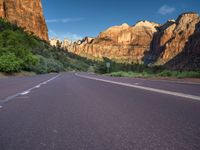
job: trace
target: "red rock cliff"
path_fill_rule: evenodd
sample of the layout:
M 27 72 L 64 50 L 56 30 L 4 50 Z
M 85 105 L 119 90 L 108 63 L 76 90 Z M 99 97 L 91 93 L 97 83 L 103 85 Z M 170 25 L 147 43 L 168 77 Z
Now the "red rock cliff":
M 94 57 L 100 59 L 104 57 L 106 57 L 110 59 L 122 62 L 131 62 L 140 63 L 146 52 L 150 50 L 150 44 L 152 40 L 153 36 L 156 31 L 156 27 L 160 25 L 150 22 L 146 21 L 142 21 L 137 23 L 137 24 L 133 26 L 129 26 L 128 24 L 123 24 L 119 26 L 115 26 L 110 28 L 103 32 L 96 38 L 88 40 L 88 38 L 86 38 L 81 41 L 74 43 L 75 44 L 68 49 L 75 53 L 77 53 L 76 54 L 88 57 Z
M 168 20 L 165 24 L 161 25 L 152 22 L 146 21 L 142 21 L 133 26 L 130 26 L 126 24 L 121 25 L 112 27 L 103 32 L 100 33 L 98 37 L 89 40 L 86 38 L 81 41 L 76 42 L 65 47 L 70 51 L 79 55 L 92 58 L 100 58 L 106 57 L 116 61 L 127 62 L 142 63 L 156 65 L 165 65 L 170 68 L 179 69 L 192 69 L 196 69 L 200 68 L 200 17 L 197 13 L 190 12 L 181 14 L 176 20 Z
M 48 31 L 45 20 L 43 14 L 42 5 L 40 0 L 0 0 L 0 17 L 1 17 L 7 20 L 12 23 L 24 28 L 25 28 L 26 31 L 33 33 L 40 38 L 44 40 L 48 40 Z

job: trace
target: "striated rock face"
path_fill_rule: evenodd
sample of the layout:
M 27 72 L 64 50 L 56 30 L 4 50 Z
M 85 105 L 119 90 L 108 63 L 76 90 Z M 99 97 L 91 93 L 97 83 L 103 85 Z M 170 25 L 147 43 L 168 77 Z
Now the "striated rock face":
M 62 48 L 66 50 L 71 49 L 73 45 L 73 42 L 67 39 L 64 39 L 63 41 L 57 38 L 53 38 L 49 40 L 51 46 L 52 45 L 53 46 Z
M 70 47 L 72 46 L 73 42 L 67 39 L 64 39 L 61 43 L 61 47 L 65 49 L 72 49 Z
M 155 23 L 146 21 L 141 21 L 143 22 L 139 22 L 134 26 L 130 26 L 127 24 L 123 24 L 119 26 L 115 26 L 110 28 L 103 32 L 96 38 L 89 38 L 87 37 L 81 41 L 76 42 L 70 47 L 70 51 L 79 55 L 92 58 L 101 59 L 104 57 L 118 61 L 123 62 L 141 62 L 146 52 L 150 50 L 150 44 L 152 40 L 153 36 L 156 31 L 156 27 L 160 26 L 159 25 Z
M 200 21 L 196 24 L 194 33 L 189 37 L 187 43 L 186 41 L 185 46 L 182 51 L 182 52 L 178 54 L 178 55 L 166 63 L 166 67 L 170 68 L 177 69 L 177 68 L 183 70 L 200 69 Z
M 19 26 L 24 28 L 29 32 L 33 33 L 40 38 L 44 40 L 48 40 L 48 31 L 43 14 L 42 5 L 40 0 L 1 0 L 0 3 L 0 17 L 1 17 L 7 20 L 12 23 L 16 24 Z
M 70 43 L 66 48 L 70 51 L 79 55 L 86 57 L 98 59 L 102 59 L 104 57 L 110 58 L 110 59 L 122 62 L 127 62 L 142 63 L 156 65 L 164 65 L 170 68 L 178 69 L 191 68 L 200 68 L 200 17 L 198 14 L 191 12 L 182 14 L 175 20 L 168 20 L 165 24 L 161 25 L 152 22 L 146 21 L 139 21 L 135 26 L 130 26 L 127 24 L 123 24 L 119 26 L 115 26 L 110 28 L 105 31 L 100 33 L 98 37 L 94 38 L 86 38 L 80 41 L 74 43 Z
M 199 24 L 200 19 L 199 15 L 195 13 L 185 13 L 181 15 L 180 15 L 176 21 L 169 21 L 165 24 L 158 28 L 158 32 L 156 33 L 152 42 L 152 47 L 151 51 L 153 55 L 151 55 L 153 59 L 154 63 L 156 60 L 156 64 L 160 64 L 161 65 L 165 64 L 178 55 L 184 51 L 185 47 L 193 34 L 196 34 L 196 26 L 198 22 Z M 191 45 L 195 51 L 199 51 L 200 47 L 197 46 L 198 44 L 194 45 Z M 195 39 L 194 38 L 195 42 L 199 43 L 200 42 Z

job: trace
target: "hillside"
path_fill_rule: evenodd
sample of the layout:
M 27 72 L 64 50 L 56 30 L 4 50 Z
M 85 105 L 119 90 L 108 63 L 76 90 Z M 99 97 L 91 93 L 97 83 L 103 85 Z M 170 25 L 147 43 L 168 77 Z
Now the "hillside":
M 0 19 L 0 72 L 4 72 L 8 73 L 24 71 L 32 71 L 38 73 L 43 73 L 56 72 L 74 70 L 87 71 L 90 66 L 92 62 L 88 60 L 67 52 L 62 49 L 51 46 L 48 42 L 42 40 L 33 35 L 26 32 L 21 28 L 8 22 L 3 19 Z

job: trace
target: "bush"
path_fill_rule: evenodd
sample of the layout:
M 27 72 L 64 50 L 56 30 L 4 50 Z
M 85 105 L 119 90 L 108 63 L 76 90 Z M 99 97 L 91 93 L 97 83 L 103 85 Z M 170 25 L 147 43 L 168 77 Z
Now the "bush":
M 32 70 L 37 73 L 40 74 L 48 73 L 53 72 L 57 72 L 64 71 L 64 67 L 60 62 L 53 59 L 48 59 L 44 57 L 40 56 L 38 56 L 39 60 L 39 63 L 31 68 L 31 70 Z
M 0 56 L 2 56 L 2 60 L 0 61 L 4 62 L 0 64 L 1 70 L 3 72 L 7 71 L 8 72 L 15 72 L 20 70 L 31 71 L 35 71 L 38 73 L 42 73 L 57 72 L 67 70 L 82 70 L 86 71 L 89 67 L 88 61 L 87 60 L 70 53 L 67 52 L 62 49 L 58 48 L 54 48 L 49 45 L 49 43 L 38 38 L 33 35 L 26 32 L 21 28 L 6 21 L 2 19 L 0 19 Z M 12 62 L 11 61 L 15 62 L 20 62 L 21 63 L 13 63 L 13 66 L 17 64 L 21 67 L 14 66 L 11 70 L 11 64 L 8 63 Z M 18 59 L 15 61 L 13 60 L 15 59 L 9 60 L 11 56 L 16 58 Z M 5 64 L 6 65 L 10 64 L 10 67 L 6 70 Z M 7 53 L 11 53 L 13 54 L 7 58 Z M 6 59 L 5 57 L 6 54 Z
M 15 56 L 15 54 L 11 53 L 5 53 L 7 54 L 2 54 L 4 55 L 0 56 L 0 70 L 1 72 L 12 73 L 21 71 L 22 67 L 22 63 L 23 63 L 20 59 Z
M 19 58 L 17 59 L 21 61 L 21 69 L 28 71 L 30 71 L 30 68 L 32 68 L 32 66 L 36 65 L 39 61 L 39 59 L 35 56 L 28 50 L 23 48 L 4 48 L 0 49 L 0 55 L 7 55 L 7 53 L 11 53 L 11 54 L 15 55 L 15 57 Z
M 193 71 L 184 71 L 182 72 L 181 72 L 177 74 L 177 78 L 200 78 L 200 72 L 196 71 L 197 72 Z
M 173 71 L 165 70 L 163 71 L 159 73 L 158 72 L 158 76 L 165 77 L 170 77 L 175 76 L 175 73 Z

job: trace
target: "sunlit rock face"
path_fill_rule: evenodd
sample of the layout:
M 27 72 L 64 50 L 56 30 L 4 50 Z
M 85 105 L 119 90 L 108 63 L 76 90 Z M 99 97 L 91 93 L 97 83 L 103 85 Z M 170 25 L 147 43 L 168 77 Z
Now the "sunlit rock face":
M 97 59 L 101 59 L 104 57 L 114 60 L 122 62 L 126 62 L 141 63 L 156 65 L 164 65 L 168 66 L 172 68 L 194 68 L 193 66 L 197 67 L 200 62 L 199 56 L 200 48 L 200 37 L 199 33 L 200 27 L 200 18 L 198 14 L 191 12 L 182 14 L 175 20 L 169 20 L 164 24 L 162 25 L 147 21 L 141 21 L 137 23 L 133 26 L 127 24 L 123 24 L 119 26 L 115 26 L 107 29 L 99 34 L 96 38 L 92 38 L 89 40 L 86 38 L 70 44 L 67 49 L 72 52 L 82 56 Z M 193 62 L 188 60 L 192 55 Z
M 125 62 L 141 62 L 143 57 L 144 57 L 145 52 L 150 50 L 150 44 L 152 40 L 153 36 L 156 31 L 156 27 L 160 26 L 159 25 L 155 23 L 146 21 L 142 21 L 137 23 L 137 24 L 133 26 L 129 26 L 128 24 L 123 24 L 119 26 L 115 26 L 110 28 L 103 32 L 101 32 L 97 38 L 86 38 L 81 41 L 75 42 L 71 48 L 70 51 L 71 51 L 79 55 L 88 57 L 92 58 L 101 59 L 104 57 L 118 61 Z
M 158 28 L 158 32 L 155 34 L 154 39 L 152 43 L 152 53 L 154 53 L 155 60 L 157 64 L 161 64 L 161 65 L 165 64 L 178 55 L 183 52 L 190 39 L 190 38 L 193 34 L 197 34 L 197 24 L 199 23 L 200 19 L 199 15 L 195 13 L 185 13 L 181 15 L 180 15 L 176 21 L 171 20 L 169 21 L 165 24 Z M 199 43 L 198 39 L 194 39 L 194 40 L 196 44 L 190 46 L 192 47 L 194 53 L 200 50 L 200 47 L 198 47 Z M 191 48 L 189 48 L 190 50 L 191 52 Z
M 177 55 L 172 59 L 166 63 L 166 66 L 169 68 L 186 70 L 197 69 L 195 70 L 200 70 L 200 18 L 198 17 L 194 17 L 192 21 L 190 21 L 191 23 L 187 26 L 188 28 L 186 33 L 189 33 L 184 36 L 189 36 L 187 40 L 183 43 L 184 45 L 184 49 L 183 47 L 182 52 Z M 197 24 L 195 23 L 198 22 Z M 184 30 L 183 28 L 182 30 Z
M 61 47 L 65 49 L 71 49 L 71 47 L 73 43 L 73 42 L 67 39 L 64 39 L 62 42 Z
M 1 0 L 0 3 L 0 17 L 1 17 L 7 20 L 12 23 L 17 25 L 23 28 L 27 31 L 34 34 L 40 38 L 47 41 L 48 39 L 48 30 L 46 24 L 45 19 L 43 15 L 42 5 L 40 0 Z
M 52 38 L 49 40 L 50 44 L 51 45 L 57 47 L 62 48 L 66 50 L 72 49 L 70 48 L 73 46 L 73 42 L 67 39 L 61 40 L 57 38 Z
M 60 43 L 61 41 L 60 40 L 56 38 L 53 38 L 49 40 L 50 44 L 50 45 L 55 46 L 57 46 L 58 42 Z

